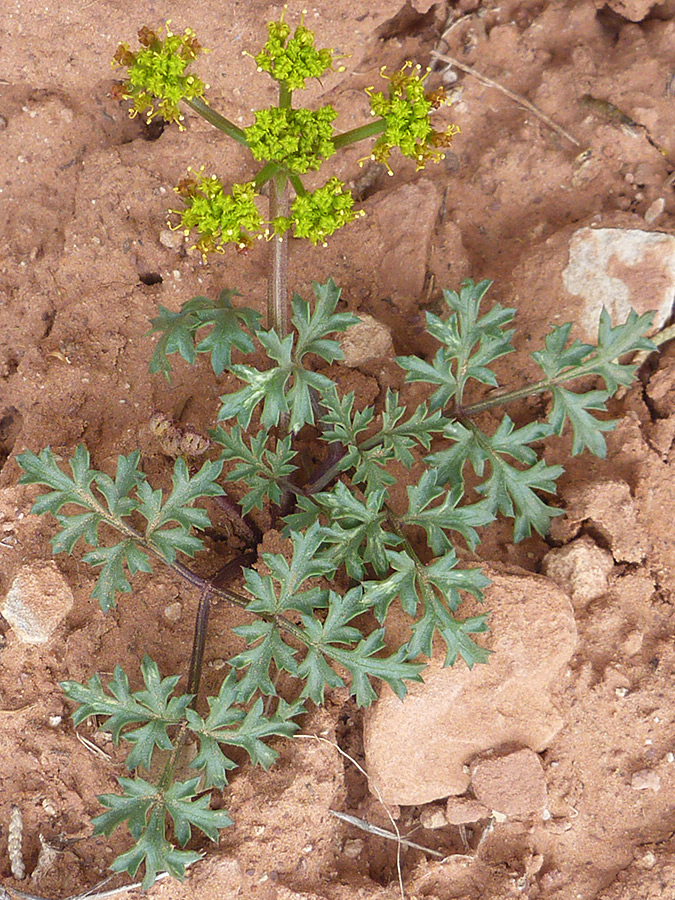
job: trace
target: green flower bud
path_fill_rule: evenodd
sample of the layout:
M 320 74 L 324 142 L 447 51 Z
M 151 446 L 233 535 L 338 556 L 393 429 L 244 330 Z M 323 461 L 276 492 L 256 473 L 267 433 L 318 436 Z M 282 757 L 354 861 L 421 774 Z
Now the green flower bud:
M 368 89 L 372 114 L 385 120 L 386 129 L 376 142 L 371 153 L 373 159 L 388 166 L 390 151 L 397 146 L 403 155 L 415 160 L 419 170 L 430 160 L 436 162 L 445 157 L 440 148 L 447 146 L 460 128 L 452 124 L 445 132 L 436 132 L 430 124 L 430 112 L 445 100 L 442 90 L 426 94 L 423 83 L 429 72 L 420 78 L 418 74 L 405 74 L 412 64 L 408 62 L 391 76 L 388 95 Z
M 275 234 L 282 234 L 292 227 L 295 238 L 307 238 L 315 245 L 320 242 L 325 244 L 325 239 L 337 230 L 357 217 L 363 215 L 362 211 L 353 211 L 354 198 L 337 177 L 332 177 L 323 187 L 296 197 L 292 204 L 290 217 L 277 217 L 272 223 Z
M 330 106 L 326 106 L 314 112 L 303 108 L 298 109 L 274 107 L 257 111 L 255 115 L 255 123 L 244 130 L 248 144 L 255 159 L 281 163 L 291 172 L 301 174 L 320 168 L 322 158 L 327 159 L 336 152 L 332 139 L 333 132 L 332 123 L 338 113 Z
M 180 101 L 203 97 L 206 86 L 198 77 L 186 72 L 187 67 L 203 49 L 191 29 L 187 28 L 183 35 L 173 34 L 166 23 L 166 36 L 161 37 L 161 28 L 157 33 L 144 26 L 137 34 L 142 48 L 134 53 L 125 42 L 120 44 L 112 62 L 113 66 L 118 65 L 128 69 L 128 78 L 121 86 L 123 98 L 133 100 L 131 112 L 132 117 L 140 113 L 145 113 L 149 122 L 154 116 L 161 116 L 167 121 L 181 123 L 183 118 L 179 106 Z
M 291 29 L 283 20 L 283 15 L 281 21 L 268 23 L 268 39 L 263 48 L 254 58 L 259 71 L 266 71 L 276 80 L 284 84 L 288 90 L 303 89 L 308 78 L 318 78 L 332 67 L 332 51 L 327 49 L 318 50 L 314 46 L 314 33 L 305 27 L 302 21 L 295 31 L 293 37 L 289 39 Z
M 253 235 L 261 236 L 263 220 L 255 204 L 256 191 L 253 183 L 233 184 L 231 194 L 226 194 L 222 184 L 216 176 L 205 177 L 200 174 L 180 183 L 176 189 L 186 204 L 186 209 L 170 211 L 180 216 L 180 222 L 177 228 L 182 228 L 187 235 L 194 228 L 199 235 L 195 245 L 204 257 L 211 251 L 222 252 L 224 244 L 235 243 L 240 250 L 251 245 Z

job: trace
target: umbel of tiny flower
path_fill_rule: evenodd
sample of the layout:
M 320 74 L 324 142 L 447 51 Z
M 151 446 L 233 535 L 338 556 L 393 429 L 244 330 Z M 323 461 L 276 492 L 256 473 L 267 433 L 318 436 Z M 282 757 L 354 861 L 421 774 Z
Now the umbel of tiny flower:
M 214 174 L 206 178 L 200 173 L 193 177 L 182 181 L 176 189 L 186 204 L 184 209 L 170 211 L 180 216 L 180 222 L 176 227 L 184 230 L 187 235 L 192 228 L 197 230 L 199 236 L 195 246 L 203 255 L 214 250 L 222 252 L 223 245 L 234 242 L 241 249 L 252 244 L 252 236 L 260 232 L 263 225 L 263 220 L 255 204 L 256 191 L 253 183 L 233 184 L 231 194 L 226 194 L 222 184 Z
M 328 49 L 315 49 L 314 44 L 314 33 L 304 26 L 304 15 L 294 34 L 289 40 L 291 29 L 283 20 L 283 12 L 280 21 L 268 23 L 268 39 L 260 52 L 254 58 L 259 71 L 266 71 L 276 80 L 284 84 L 288 90 L 304 89 L 306 80 L 313 77 L 318 78 L 332 67 L 332 51 Z
M 331 105 L 314 111 L 303 108 L 274 107 L 257 111 L 254 124 L 244 129 L 246 139 L 252 154 L 256 160 L 271 160 L 283 164 L 289 171 L 300 174 L 319 169 L 323 161 L 335 153 L 332 123 L 338 115 Z
M 306 238 L 315 245 L 320 242 L 325 244 L 325 239 L 335 231 L 359 216 L 366 215 L 363 211 L 353 211 L 354 198 L 337 177 L 332 177 L 323 187 L 296 197 L 292 204 L 290 217 L 276 217 L 272 223 L 275 234 L 282 234 L 292 227 L 295 238 Z
M 452 138 L 460 129 L 451 124 L 445 132 L 437 132 L 432 128 L 429 118 L 431 110 L 439 107 L 445 100 L 443 89 L 427 94 L 424 89 L 424 81 L 429 73 L 419 77 L 420 66 L 415 66 L 411 74 L 406 71 L 413 66 L 408 62 L 390 77 L 388 95 L 367 88 L 372 114 L 385 120 L 386 129 L 376 142 L 371 153 L 373 159 L 389 167 L 388 161 L 391 150 L 396 146 L 406 156 L 415 160 L 419 170 L 430 160 L 436 162 L 443 158 L 442 148 L 449 145 Z M 382 77 L 386 78 L 383 68 Z
M 125 42 L 120 44 L 113 58 L 113 66 L 117 65 L 128 68 L 128 78 L 121 86 L 123 98 L 133 100 L 131 116 L 145 112 L 149 121 L 155 116 L 160 115 L 168 122 L 177 122 L 180 128 L 183 118 L 179 106 L 180 101 L 202 98 L 207 86 L 196 75 L 186 74 L 187 67 L 203 49 L 199 43 L 193 30 L 187 27 L 183 35 L 172 34 L 167 21 L 165 37 L 161 37 L 162 28 L 156 32 L 144 26 L 137 34 L 142 48 L 133 53 Z

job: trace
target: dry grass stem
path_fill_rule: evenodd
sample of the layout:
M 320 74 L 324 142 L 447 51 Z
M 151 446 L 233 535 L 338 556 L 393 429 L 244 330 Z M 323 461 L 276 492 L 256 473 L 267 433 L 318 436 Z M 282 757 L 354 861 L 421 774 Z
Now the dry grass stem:
M 480 73 L 473 68 L 459 61 L 454 57 L 432 51 L 432 56 L 474 77 L 487 86 L 497 89 L 512 100 L 528 110 L 546 124 L 559 135 L 578 147 L 582 146 L 580 142 L 543 112 L 522 96 L 511 91 L 492 79 Z

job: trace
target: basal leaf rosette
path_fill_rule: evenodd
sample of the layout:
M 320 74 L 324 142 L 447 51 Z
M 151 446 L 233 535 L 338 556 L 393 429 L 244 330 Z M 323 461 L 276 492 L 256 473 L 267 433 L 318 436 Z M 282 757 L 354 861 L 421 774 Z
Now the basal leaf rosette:
M 325 245 L 325 239 L 343 226 L 364 213 L 353 209 L 354 199 L 351 193 L 337 177 L 332 177 L 323 187 L 296 197 L 292 204 L 289 217 L 276 217 L 271 224 L 276 234 L 281 235 L 292 227 L 295 238 L 306 238 L 315 245 L 320 242 Z
M 318 78 L 332 67 L 332 51 L 328 49 L 318 49 L 314 47 L 315 34 L 302 23 L 296 27 L 293 37 L 290 37 L 291 29 L 283 20 L 283 15 L 280 21 L 268 23 L 268 39 L 260 52 L 254 58 L 259 71 L 265 71 L 289 90 L 304 89 L 307 78 Z
M 203 49 L 192 29 L 186 28 L 182 35 L 172 33 L 167 22 L 163 38 L 161 27 L 157 32 L 143 26 L 137 34 L 142 48 L 133 53 L 127 43 L 120 44 L 113 58 L 112 64 L 128 68 L 128 78 L 121 86 L 121 97 L 134 101 L 130 115 L 145 113 L 149 121 L 160 114 L 167 122 L 182 122 L 183 118 L 179 106 L 181 100 L 203 99 L 204 90 L 208 87 L 196 76 L 185 71 Z
M 184 209 L 171 211 L 180 215 L 180 223 L 174 227 L 183 229 L 187 236 L 193 228 L 199 233 L 195 247 L 204 255 L 213 251 L 222 252 L 224 244 L 233 243 L 242 249 L 252 245 L 252 236 L 262 236 L 263 220 L 255 204 L 256 191 L 253 183 L 233 184 L 231 193 L 227 193 L 216 175 L 206 176 L 198 173 L 180 183 L 176 189 L 186 204 Z
M 332 124 L 338 113 L 329 105 L 315 111 L 302 108 L 273 107 L 256 111 L 254 124 L 243 130 L 252 154 L 256 160 L 274 161 L 281 164 L 292 173 L 303 174 L 310 170 L 318 170 L 323 161 L 335 153 Z
M 423 168 L 427 161 L 437 162 L 443 158 L 442 148 L 448 146 L 459 128 L 451 124 L 445 132 L 435 132 L 430 122 L 430 113 L 445 101 L 444 90 L 425 93 L 424 83 L 428 73 L 419 77 L 420 66 L 416 66 L 408 73 L 413 64 L 408 62 L 390 77 L 388 95 L 367 88 L 372 114 L 385 120 L 386 128 L 373 147 L 371 157 L 389 168 L 388 159 L 392 149 L 397 146 L 402 154 L 416 161 L 418 170 Z

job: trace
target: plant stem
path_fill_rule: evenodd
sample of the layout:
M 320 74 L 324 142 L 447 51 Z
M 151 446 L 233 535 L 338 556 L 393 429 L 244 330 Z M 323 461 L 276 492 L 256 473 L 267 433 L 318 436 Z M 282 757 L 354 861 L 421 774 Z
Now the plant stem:
M 214 110 L 207 104 L 198 98 L 190 100 L 185 100 L 186 104 L 208 122 L 242 145 L 249 146 L 244 131 Z
M 188 676 L 187 692 L 194 695 L 191 705 L 196 701 L 200 683 L 210 607 L 210 599 L 211 589 L 207 583 L 202 590 L 195 622 L 195 626 L 190 664 Z
M 337 150 L 362 140 L 371 138 L 384 132 L 386 128 L 386 122 L 382 117 L 366 124 L 342 133 L 333 138 L 333 144 Z
M 511 391 L 498 391 L 489 396 L 484 400 L 465 407 L 457 407 L 452 411 L 454 415 L 469 416 L 474 416 L 494 407 L 506 404 L 513 401 L 548 391 L 557 386 L 579 378 L 596 374 L 594 370 L 598 363 L 598 359 L 596 355 L 584 364 L 567 369 L 555 376 Z
M 268 328 L 276 331 L 281 339 L 289 332 L 288 273 L 289 240 L 287 232 L 282 235 L 273 237 L 272 241 L 271 258 L 272 269 L 268 285 Z M 288 217 L 290 209 L 288 181 L 286 175 L 279 172 L 270 182 L 270 219 L 280 216 Z

